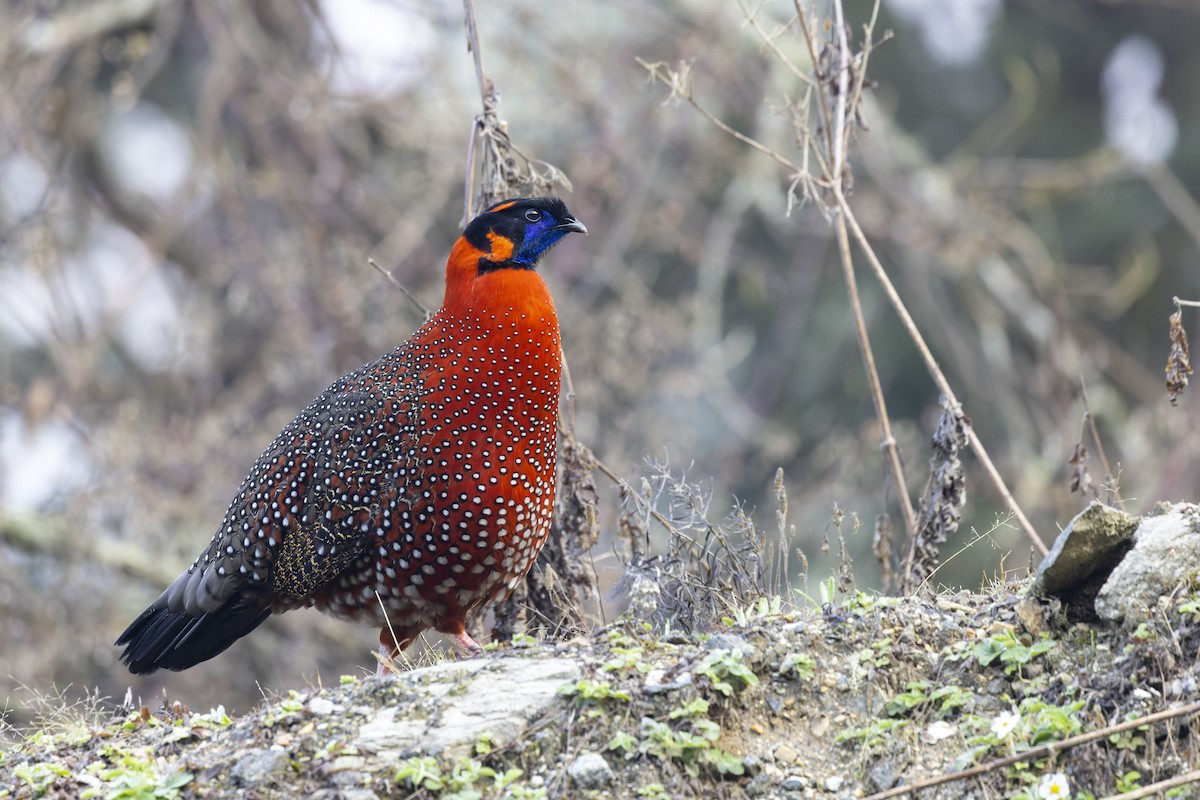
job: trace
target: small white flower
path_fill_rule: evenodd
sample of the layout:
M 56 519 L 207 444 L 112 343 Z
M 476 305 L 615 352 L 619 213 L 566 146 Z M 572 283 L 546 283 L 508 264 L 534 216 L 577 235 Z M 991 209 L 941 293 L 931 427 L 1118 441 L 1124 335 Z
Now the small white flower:
M 999 738 L 1007 738 L 1020 723 L 1020 714 L 1015 710 L 1002 712 L 992 721 L 990 728 L 991 732 Z
M 1042 800 L 1070 800 L 1070 784 L 1065 774 L 1061 772 L 1056 772 L 1043 775 L 1038 790 L 1038 797 Z

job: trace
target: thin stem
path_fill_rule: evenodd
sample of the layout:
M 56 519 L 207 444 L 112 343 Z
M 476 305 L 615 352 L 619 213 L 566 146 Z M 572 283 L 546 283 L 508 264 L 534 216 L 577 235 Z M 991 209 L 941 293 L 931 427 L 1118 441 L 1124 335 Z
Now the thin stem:
M 881 382 L 876 365 L 859 294 L 844 216 L 840 212 L 837 216 L 836 226 L 839 254 L 858 341 L 876 414 L 881 427 L 882 443 L 899 499 L 907 533 L 911 543 L 916 541 L 916 518 L 906 483 L 903 466 L 892 429 Z M 912 557 L 910 548 L 909 563 Z
M 476 145 L 480 134 L 481 118 L 477 117 L 473 121 L 469 138 L 466 165 L 466 178 L 464 182 L 464 211 L 462 222 L 464 226 L 472 217 L 472 199 L 474 191 L 475 161 Z
M 691 95 L 690 88 L 686 88 L 679 95 L 704 116 L 710 123 L 729 135 L 774 160 L 794 173 L 799 172 L 800 167 L 771 148 L 731 127 L 713 115 L 695 101 Z M 639 58 L 635 58 L 639 64 L 650 71 L 654 77 L 668 87 L 678 91 L 679 87 L 670 78 L 664 74 L 660 63 L 651 63 Z
M 475 152 L 476 140 L 480 133 L 480 129 L 485 126 L 487 116 L 495 111 L 488 92 L 488 82 L 483 70 L 481 50 L 475 13 L 474 0 L 464 0 L 465 23 L 468 48 L 472 54 L 481 101 L 482 115 L 473 119 L 467 161 L 467 169 L 464 192 L 464 211 L 463 220 L 464 224 L 473 217 L 472 205 L 475 169 Z
M 831 181 L 840 186 L 845 168 L 846 133 L 845 119 L 848 89 L 850 49 L 846 34 L 843 9 L 841 0 L 833 0 L 834 20 L 834 34 L 836 38 L 837 63 L 835 73 L 838 89 L 835 101 L 833 124 L 834 128 L 832 159 L 833 172 L 830 176 Z
M 412 303 L 427 321 L 432 316 L 432 312 L 427 308 L 402 284 L 388 271 L 386 270 L 372 258 L 368 258 L 368 264 L 379 272 Z
M 1096 426 L 1094 415 L 1091 410 L 1086 384 L 1081 373 L 1080 378 L 1081 393 L 1085 409 L 1085 420 L 1089 427 L 1093 441 L 1096 447 L 1098 457 L 1105 474 L 1106 483 L 1112 495 L 1121 511 L 1126 511 L 1125 505 L 1120 496 L 1116 477 L 1111 468 Z
M 774 39 L 759 23 L 757 14 L 746 6 L 744 2 L 738 3 L 747 22 L 755 31 L 763 42 L 770 48 L 776 59 L 786 67 L 800 81 L 815 89 L 819 89 L 818 82 L 810 75 L 794 63 L 776 44 Z
M 635 498 L 636 502 L 642 505 L 648 513 L 674 536 L 694 546 L 700 546 L 697 541 L 686 534 L 676 526 L 664 515 L 660 512 L 644 497 L 640 494 L 623 478 L 611 468 L 601 461 L 589 450 L 587 454 L 590 462 L 602 473 L 614 483 L 628 496 Z
M 868 796 L 863 800 L 885 800 L 953 781 L 978 776 L 1018 762 L 1031 762 L 1048 757 L 1054 754 L 1097 739 L 1103 739 L 1120 732 L 1163 721 L 1200 712 L 1200 701 L 1188 705 L 1160 712 L 1099 729 L 1036 748 L 1031 749 L 964 770 L 940 776 L 920 780 Z M 1145 795 L 1118 795 L 1124 800 Z
M 576 396 L 565 352 L 560 343 L 560 359 L 562 379 L 562 392 L 565 403 L 560 403 L 559 414 L 559 426 L 561 431 L 570 436 L 574 441 L 575 405 Z
M 917 349 L 929 372 L 941 392 L 954 404 L 960 405 L 952 388 L 887 274 L 851 209 L 839 185 L 835 184 L 834 191 L 839 206 L 860 248 L 866 257 L 876 277 Z M 1034 548 L 1043 556 L 1048 554 L 1047 548 L 1017 503 L 972 426 L 968 427 L 967 434 L 972 448 L 996 490 L 1010 509 Z
M 916 540 L 916 516 L 908 490 L 903 465 L 892 429 L 880 378 L 878 373 L 857 287 L 844 217 L 839 212 L 836 224 L 839 254 L 860 350 L 876 414 L 879 420 L 889 469 L 896 486 L 907 535 L 911 543 L 907 563 L 911 564 Z M 818 159 L 835 194 L 840 196 L 846 141 L 845 120 L 849 70 L 849 43 L 846 37 L 840 0 L 835 0 L 834 9 L 838 34 L 837 43 L 838 62 L 836 68 L 838 86 L 834 110 L 830 112 L 826 91 L 818 91 L 819 107 L 827 150 L 833 163 L 827 167 L 818 151 Z M 816 39 L 798 0 L 794 0 L 799 22 L 815 69 L 820 69 Z
M 482 99 L 486 97 L 486 87 L 479 41 L 477 24 L 475 15 L 474 0 L 464 0 L 464 8 L 468 46 L 473 58 L 479 91 Z
M 852 211 L 844 194 L 836 164 L 825 164 L 817 148 L 812 148 L 822 168 L 824 181 L 833 192 L 838 207 L 889 300 L 917 348 L 940 392 L 954 404 L 962 406 L 879 260 Z M 665 73 L 661 65 L 647 62 L 639 58 L 638 63 L 649 70 L 654 77 L 691 105 L 717 128 L 773 159 L 797 175 L 804 175 L 797 165 L 774 150 L 729 126 L 702 107 L 694 98 L 688 83 L 677 74 L 673 78 Z M 1034 548 L 1042 557 L 1049 551 L 1014 498 L 972 426 L 967 431 L 968 440 L 994 488 L 1008 507 Z M 814 64 L 819 66 L 816 39 L 807 21 L 807 15 L 798 0 L 793 0 L 802 30 Z M 838 149 L 832 145 L 831 116 L 823 92 L 818 93 L 828 153 L 837 158 Z M 855 82 L 856 92 L 862 92 L 862 74 Z M 872 27 L 876 18 L 873 12 Z
M 858 290 L 844 214 L 838 212 L 836 226 L 840 260 L 854 318 L 857 336 L 877 418 L 880 424 L 884 447 L 904 518 L 906 531 L 911 544 L 906 569 L 911 565 L 917 534 L 917 522 L 896 440 L 893 434 L 883 389 L 876 365 Z M 846 33 L 841 0 L 833 0 L 837 63 L 835 69 L 837 87 L 832 120 L 827 119 L 824 127 L 828 130 L 832 121 L 833 134 L 829 139 L 832 168 L 828 176 L 836 197 L 841 197 L 847 138 L 845 122 L 849 85 L 850 46 Z M 810 53 L 815 52 L 815 42 L 809 41 Z M 806 35 L 810 35 L 810 28 L 805 21 L 804 28 Z M 827 105 L 822 104 L 823 113 L 828 113 Z
M 820 63 L 816 45 L 816 38 L 808 24 L 807 14 L 801 6 L 799 0 L 793 0 L 793 4 L 796 11 L 803 35 L 804 40 L 808 48 L 814 71 L 819 70 Z M 827 152 L 833 153 L 832 135 L 830 123 L 830 113 L 827 101 L 827 92 L 822 89 L 817 94 L 820 113 L 822 131 L 825 135 Z M 828 169 L 823 171 L 829 173 Z
M 1177 787 L 1200 783 L 1200 770 L 1194 770 L 1177 776 L 1150 784 L 1128 792 L 1108 796 L 1100 800 L 1137 800 L 1141 798 L 1162 796 L 1166 790 Z

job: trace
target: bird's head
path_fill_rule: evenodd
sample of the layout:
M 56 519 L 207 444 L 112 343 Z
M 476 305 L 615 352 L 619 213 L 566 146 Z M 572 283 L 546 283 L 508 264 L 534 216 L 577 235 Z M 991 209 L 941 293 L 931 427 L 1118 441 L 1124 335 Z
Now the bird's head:
M 479 252 L 478 269 L 480 273 L 505 268 L 534 269 L 538 261 L 545 252 L 570 232 L 588 233 L 586 227 L 572 216 L 561 199 L 555 197 L 536 197 L 505 200 L 490 207 L 474 219 L 465 229 L 462 237 Z

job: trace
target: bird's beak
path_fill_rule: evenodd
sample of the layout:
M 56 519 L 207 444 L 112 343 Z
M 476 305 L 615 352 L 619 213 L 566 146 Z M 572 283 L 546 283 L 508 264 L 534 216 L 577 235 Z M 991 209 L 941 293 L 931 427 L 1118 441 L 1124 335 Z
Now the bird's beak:
M 568 221 L 562 224 L 555 226 L 555 229 L 570 232 L 579 232 L 587 235 L 588 231 L 585 225 L 576 219 L 570 218 Z

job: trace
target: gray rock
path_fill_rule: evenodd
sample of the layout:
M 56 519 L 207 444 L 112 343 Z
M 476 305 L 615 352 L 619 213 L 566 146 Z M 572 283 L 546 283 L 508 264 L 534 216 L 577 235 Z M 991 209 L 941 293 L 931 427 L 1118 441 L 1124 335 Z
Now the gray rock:
M 602 756 L 594 752 L 584 752 L 575 758 L 567 769 L 569 775 L 577 786 L 584 790 L 601 788 L 611 783 L 615 775 L 607 762 Z
M 1200 507 L 1190 504 L 1178 504 L 1167 509 L 1165 513 L 1143 518 L 1133 537 L 1134 547 L 1111 573 L 1095 598 L 1095 609 L 1101 618 L 1133 627 L 1154 618 L 1160 599 L 1200 576 Z
M 433 755 L 445 754 L 452 758 L 470 755 L 480 735 L 488 733 L 494 746 L 504 746 L 517 740 L 532 720 L 558 700 L 557 689 L 582 675 L 579 664 L 567 659 L 527 659 L 507 657 L 450 662 L 408 671 L 392 679 L 412 693 L 424 698 L 431 710 L 426 719 L 392 706 L 380 709 L 360 729 L 353 746 L 365 751 L 378 753 L 381 758 L 397 758 L 406 753 L 421 752 Z
M 321 767 L 320 771 L 324 776 L 328 776 L 347 771 L 362 771 L 366 765 L 366 759 L 361 756 L 341 756 L 334 759 Z
M 247 752 L 232 769 L 230 775 L 235 785 L 244 788 L 253 788 L 283 774 L 290 766 L 289 754 L 281 747 L 272 747 L 268 749 L 253 749 Z
M 378 800 L 378 795 L 370 789 L 359 787 L 347 787 L 335 789 L 321 789 L 308 796 L 308 800 Z
M 644 682 L 643 689 L 647 694 L 654 694 L 681 689 L 691 685 L 693 681 L 693 674 L 686 670 L 672 672 L 673 678 L 667 679 L 667 670 L 660 668 L 650 670 L 647 674 Z
M 799 755 L 796 750 L 786 743 L 780 745 L 773 751 L 773 755 L 776 762 L 786 765 L 790 765 L 795 763 Z
M 338 800 L 378 800 L 378 796 L 374 791 L 364 788 L 346 788 L 341 790 L 338 796 Z
M 1062 598 L 1068 603 L 1081 595 L 1089 601 L 1116 565 L 1127 552 L 1139 519 L 1094 501 L 1073 519 L 1055 541 L 1049 553 L 1039 565 L 1036 577 L 1030 589 L 1030 594 L 1036 596 L 1050 595 Z
M 755 776 L 745 788 L 746 797 L 760 797 L 765 795 L 770 792 L 776 782 L 776 778 L 764 772 Z
M 727 650 L 739 653 L 744 658 L 749 658 L 755 655 L 755 648 L 743 638 L 730 633 L 720 633 L 712 636 L 705 641 L 704 645 L 705 649 L 710 651 L 721 650 Z
M 841 789 L 844 783 L 845 779 L 843 776 L 830 776 L 824 780 L 822 785 L 826 792 L 836 793 Z
M 893 787 L 897 782 L 896 769 L 890 761 L 884 760 L 874 764 L 867 770 L 866 781 L 872 793 L 882 792 Z
M 356 771 L 341 771 L 333 774 L 326 779 L 329 784 L 336 786 L 358 788 L 371 781 L 369 774 Z
M 311 699 L 307 704 L 309 711 L 315 715 L 322 716 L 327 716 L 332 714 L 338 710 L 338 706 L 329 699 L 317 696 Z

